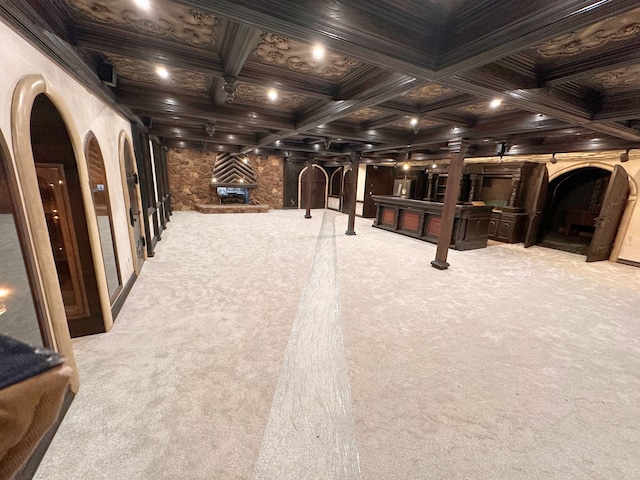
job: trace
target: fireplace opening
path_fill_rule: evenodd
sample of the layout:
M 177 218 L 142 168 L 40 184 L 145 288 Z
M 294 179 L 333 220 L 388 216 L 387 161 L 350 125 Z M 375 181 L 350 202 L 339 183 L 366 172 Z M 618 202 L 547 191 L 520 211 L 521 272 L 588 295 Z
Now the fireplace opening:
M 220 204 L 250 204 L 250 192 L 248 188 L 236 187 L 217 187 L 217 193 L 220 199 Z

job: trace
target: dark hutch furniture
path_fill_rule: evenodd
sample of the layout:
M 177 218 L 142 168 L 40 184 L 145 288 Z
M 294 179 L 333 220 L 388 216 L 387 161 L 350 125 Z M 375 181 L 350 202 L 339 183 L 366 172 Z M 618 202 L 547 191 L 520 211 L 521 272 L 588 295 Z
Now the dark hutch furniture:
M 489 225 L 488 238 L 499 241 L 510 243 L 517 243 L 523 241 L 530 208 L 528 204 L 529 186 L 531 182 L 533 171 L 538 164 L 533 162 L 506 162 L 504 163 L 471 163 L 465 164 L 463 176 L 458 188 L 458 199 L 460 203 L 482 202 L 486 205 L 493 208 Z M 443 202 L 445 189 L 450 187 L 447 183 L 447 166 L 440 166 L 427 171 L 427 191 L 424 200 L 435 202 Z

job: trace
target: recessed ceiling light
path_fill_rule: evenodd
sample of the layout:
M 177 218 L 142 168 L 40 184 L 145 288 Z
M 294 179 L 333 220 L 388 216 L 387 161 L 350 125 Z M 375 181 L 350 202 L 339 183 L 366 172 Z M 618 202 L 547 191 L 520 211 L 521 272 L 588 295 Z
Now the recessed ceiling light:
M 139 8 L 147 10 L 149 9 L 151 5 L 149 0 L 134 0 L 134 2 Z
M 410 121 L 411 126 L 416 126 L 418 123 L 418 119 L 414 117 Z
M 275 143 L 276 145 L 280 145 L 281 143 L 281 141 L 280 140 L 276 140 Z
M 274 101 L 278 98 L 278 94 L 276 90 L 274 89 L 270 89 L 267 94 L 269 99 L 272 101 Z
M 500 99 L 495 99 L 490 102 L 489 106 L 494 109 L 500 106 L 502 102 L 502 100 Z
M 168 79 L 169 78 L 169 74 L 168 70 L 164 67 L 162 66 L 158 66 L 156 69 L 156 74 L 160 77 L 164 79 Z
M 321 60 L 324 58 L 325 54 L 325 50 L 323 46 L 321 45 L 315 45 L 313 48 L 312 53 L 315 60 Z

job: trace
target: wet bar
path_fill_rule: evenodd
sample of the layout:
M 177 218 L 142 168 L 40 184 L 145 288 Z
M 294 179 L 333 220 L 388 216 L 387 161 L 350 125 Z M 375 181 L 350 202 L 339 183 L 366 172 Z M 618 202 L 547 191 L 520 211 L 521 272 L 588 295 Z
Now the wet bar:
M 433 243 L 437 243 L 439 238 L 443 203 L 408 199 L 395 196 L 372 195 L 371 197 L 376 205 L 377 211 L 373 226 L 379 228 Z M 459 250 L 486 248 L 492 211 L 492 206 L 478 206 L 470 204 L 456 205 L 454 224 L 450 247 Z

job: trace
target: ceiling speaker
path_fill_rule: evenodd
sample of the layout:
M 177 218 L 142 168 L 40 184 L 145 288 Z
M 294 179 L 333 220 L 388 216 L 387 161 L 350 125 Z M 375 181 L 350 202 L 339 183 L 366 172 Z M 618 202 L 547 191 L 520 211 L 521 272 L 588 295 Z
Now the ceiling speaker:
M 117 87 L 117 76 L 116 71 L 112 65 L 105 62 L 100 62 L 97 67 L 97 73 L 100 80 L 106 85 L 112 87 Z

